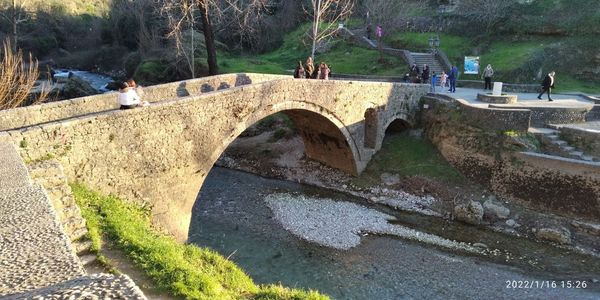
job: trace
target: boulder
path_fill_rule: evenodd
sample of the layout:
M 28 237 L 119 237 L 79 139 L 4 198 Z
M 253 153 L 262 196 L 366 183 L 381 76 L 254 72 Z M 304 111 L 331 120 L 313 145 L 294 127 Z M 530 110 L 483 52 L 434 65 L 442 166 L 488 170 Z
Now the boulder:
M 541 228 L 536 231 L 536 236 L 539 240 L 543 240 L 553 242 L 560 244 L 571 244 L 571 234 L 569 230 L 563 227 L 549 227 L 547 228 Z
M 480 202 L 473 201 L 469 201 L 468 203 L 457 205 L 454 209 L 454 215 L 457 220 L 470 224 L 477 225 L 481 223 L 484 214 L 484 210 Z
M 490 197 L 489 199 L 484 202 L 483 206 L 484 210 L 484 214 L 486 218 L 493 220 L 503 219 L 507 219 L 510 214 L 510 210 L 498 202 L 494 201 L 495 197 L 494 198 Z
M 66 99 L 81 97 L 99 94 L 99 92 L 95 89 L 86 81 L 82 79 L 75 76 L 71 76 L 66 82 L 64 86 L 62 91 L 61 96 Z

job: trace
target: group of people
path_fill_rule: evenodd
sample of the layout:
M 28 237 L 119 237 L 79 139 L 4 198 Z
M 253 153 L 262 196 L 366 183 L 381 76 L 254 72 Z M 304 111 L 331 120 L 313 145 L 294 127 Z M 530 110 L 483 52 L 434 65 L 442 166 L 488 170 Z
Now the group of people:
M 452 66 L 450 71 L 447 75 L 444 71 L 438 76 L 435 71 L 431 71 L 429 66 L 426 64 L 423 65 L 423 70 L 421 71 L 417 65 L 413 64 L 410 68 L 408 73 L 405 74 L 404 78 L 404 82 L 409 83 L 431 83 L 431 92 L 436 92 L 436 87 L 438 84 L 438 78 L 439 80 L 439 84 L 442 88 L 449 87 L 449 92 L 456 92 L 456 81 L 458 77 L 458 70 L 456 66 Z
M 142 101 L 137 91 L 138 87 L 136 83 L 132 78 L 126 81 L 119 83 L 119 89 L 117 98 L 121 109 L 131 109 L 136 107 L 147 106 L 150 104 L 146 101 Z
M 322 62 L 315 68 L 312 57 L 308 57 L 304 66 L 300 60 L 295 69 L 294 74 L 294 78 L 319 79 L 328 80 L 332 71 L 326 63 Z

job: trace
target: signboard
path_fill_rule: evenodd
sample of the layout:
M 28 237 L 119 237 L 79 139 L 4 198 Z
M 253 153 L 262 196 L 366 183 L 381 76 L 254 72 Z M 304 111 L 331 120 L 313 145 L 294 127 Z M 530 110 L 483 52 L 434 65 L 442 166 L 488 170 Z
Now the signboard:
M 465 56 L 464 63 L 464 74 L 479 74 L 479 65 L 480 57 L 478 56 Z

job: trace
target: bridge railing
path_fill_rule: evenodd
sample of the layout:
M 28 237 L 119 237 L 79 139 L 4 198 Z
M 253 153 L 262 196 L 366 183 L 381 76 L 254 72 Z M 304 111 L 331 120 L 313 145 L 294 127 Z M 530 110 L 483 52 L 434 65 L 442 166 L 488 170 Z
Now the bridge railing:
M 117 96 L 115 92 L 71 99 L 0 111 L 0 131 L 21 128 L 44 123 L 112 110 L 118 108 Z M 138 91 L 142 99 L 151 103 L 226 89 L 233 87 L 285 78 L 289 78 L 289 76 L 247 73 L 239 73 L 237 74 L 227 74 L 181 81 L 145 87 Z

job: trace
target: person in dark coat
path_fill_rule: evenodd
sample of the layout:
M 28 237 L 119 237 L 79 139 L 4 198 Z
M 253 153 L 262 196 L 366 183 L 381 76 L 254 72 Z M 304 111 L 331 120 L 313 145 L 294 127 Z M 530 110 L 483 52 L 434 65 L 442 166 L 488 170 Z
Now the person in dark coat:
M 415 64 L 413 64 L 410 69 L 409 72 L 411 80 L 411 82 L 415 83 L 420 74 L 420 71 L 417 65 Z
M 456 83 L 458 75 L 458 70 L 456 66 L 452 66 L 452 67 L 448 75 L 448 77 L 450 88 L 448 91 L 453 93 L 456 92 Z
M 303 65 L 301 61 L 298 61 L 298 64 L 295 70 L 294 74 L 294 78 L 304 78 L 305 76 L 305 71 Z
M 422 80 L 423 83 L 427 83 L 429 82 L 430 72 L 429 66 L 426 64 L 424 64 L 423 69 L 421 76 Z
M 555 72 L 553 71 L 548 74 L 545 77 L 542 83 L 542 88 L 541 92 L 538 96 L 537 98 L 541 100 L 541 96 L 545 93 L 547 92 L 548 97 L 548 101 L 553 101 L 553 99 L 551 99 L 551 89 L 554 88 L 554 80 Z

